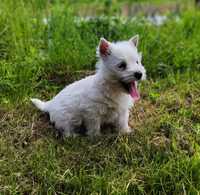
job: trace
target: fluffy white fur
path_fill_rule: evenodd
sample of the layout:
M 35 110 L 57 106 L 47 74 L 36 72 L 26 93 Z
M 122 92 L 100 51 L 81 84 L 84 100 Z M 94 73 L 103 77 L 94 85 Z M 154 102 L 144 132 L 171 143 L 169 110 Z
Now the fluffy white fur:
M 141 79 L 145 79 L 145 70 L 141 63 L 141 54 L 137 52 L 138 36 L 134 36 L 131 40 L 112 43 L 102 38 L 97 49 L 97 53 L 99 60 L 97 63 L 97 69 L 96 74 L 75 82 L 67 86 L 50 101 L 43 102 L 37 99 L 31 99 L 34 105 L 42 111 L 49 113 L 51 122 L 54 122 L 56 128 L 64 130 L 64 136 L 69 136 L 76 135 L 76 129 L 84 126 L 87 134 L 93 136 L 100 135 L 101 126 L 105 124 L 110 124 L 114 125 L 119 133 L 129 133 L 131 130 L 128 125 L 129 113 L 129 109 L 133 104 L 133 99 L 125 89 L 120 81 L 127 83 L 133 80 L 137 80 L 133 74 L 138 71 L 142 73 Z M 127 67 L 123 71 L 119 65 L 122 61 L 126 62 Z

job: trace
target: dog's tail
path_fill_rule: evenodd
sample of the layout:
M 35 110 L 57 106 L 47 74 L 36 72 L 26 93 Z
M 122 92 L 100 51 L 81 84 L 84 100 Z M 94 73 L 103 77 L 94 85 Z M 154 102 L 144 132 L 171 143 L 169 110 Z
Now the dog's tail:
M 46 112 L 48 112 L 47 107 L 47 102 L 44 102 L 40 100 L 35 98 L 31 98 L 32 103 L 40 110 Z

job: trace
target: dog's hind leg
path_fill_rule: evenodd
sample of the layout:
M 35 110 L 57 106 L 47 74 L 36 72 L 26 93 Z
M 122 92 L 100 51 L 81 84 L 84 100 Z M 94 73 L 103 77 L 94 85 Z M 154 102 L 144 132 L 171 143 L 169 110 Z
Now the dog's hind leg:
M 54 127 L 60 134 L 62 134 L 63 137 L 69 137 L 73 136 L 71 137 L 76 137 L 77 134 L 74 132 L 74 126 L 72 126 L 70 122 L 66 121 L 62 121 L 62 120 L 60 121 L 56 120 L 58 121 L 54 122 L 53 121 Z

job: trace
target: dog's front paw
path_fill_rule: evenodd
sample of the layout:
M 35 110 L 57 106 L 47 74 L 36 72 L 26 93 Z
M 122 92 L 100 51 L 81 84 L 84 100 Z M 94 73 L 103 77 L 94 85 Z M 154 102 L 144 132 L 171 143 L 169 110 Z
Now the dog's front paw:
M 122 129 L 119 131 L 119 134 L 123 135 L 130 134 L 134 132 L 134 130 L 129 127 L 130 128 Z

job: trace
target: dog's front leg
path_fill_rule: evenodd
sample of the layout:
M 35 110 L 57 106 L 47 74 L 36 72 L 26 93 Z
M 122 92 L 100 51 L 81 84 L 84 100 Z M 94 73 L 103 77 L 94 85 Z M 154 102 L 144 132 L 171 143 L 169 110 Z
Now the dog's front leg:
M 132 131 L 128 124 L 129 118 L 129 110 L 125 110 L 127 111 L 121 112 L 119 114 L 118 122 L 118 126 L 117 128 L 119 132 L 119 134 L 128 134 L 132 132 Z

